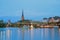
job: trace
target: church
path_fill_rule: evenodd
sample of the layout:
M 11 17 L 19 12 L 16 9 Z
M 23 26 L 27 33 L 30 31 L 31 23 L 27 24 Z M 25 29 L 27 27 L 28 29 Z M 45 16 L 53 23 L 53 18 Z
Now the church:
M 22 13 L 21 20 L 17 21 L 21 24 L 27 24 L 25 25 L 30 24 L 31 20 L 26 20 L 24 16 L 24 11 L 22 9 Z

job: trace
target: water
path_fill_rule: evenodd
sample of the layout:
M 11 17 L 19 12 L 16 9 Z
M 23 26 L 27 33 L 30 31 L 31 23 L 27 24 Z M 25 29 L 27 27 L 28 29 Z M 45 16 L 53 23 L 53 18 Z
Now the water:
M 21 28 L 0 28 L 0 40 L 60 40 L 60 29 L 58 28 L 35 28 L 31 30 L 29 29 L 24 29 L 24 30 Z

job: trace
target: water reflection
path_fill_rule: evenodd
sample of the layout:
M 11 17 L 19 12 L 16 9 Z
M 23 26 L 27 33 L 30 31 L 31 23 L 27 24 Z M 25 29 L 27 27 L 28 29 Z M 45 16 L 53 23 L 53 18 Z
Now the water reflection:
M 24 29 L 24 30 L 20 28 L 0 28 L 0 40 L 60 40 L 60 29 L 58 28 L 33 28 L 32 30 L 28 29 Z
M 59 29 L 59 40 L 60 40 L 60 27 Z
M 0 40 L 5 40 L 6 39 L 5 35 L 5 31 L 0 30 Z
M 0 40 L 2 40 L 2 31 L 0 31 Z
M 41 40 L 44 40 L 43 36 L 44 38 L 44 31 L 41 27 L 40 32 L 40 36 Z
M 18 37 L 17 40 L 20 40 L 21 39 L 21 35 L 19 34 L 22 34 L 20 29 L 19 27 L 17 31 L 18 35 L 17 33 Z
M 8 28 L 7 27 L 6 34 L 6 40 L 10 40 L 11 38 L 10 39 L 11 34 L 11 30 Z
M 31 31 L 31 35 L 30 33 L 31 37 L 31 40 L 33 40 L 33 28 Z
M 50 39 L 54 40 L 54 28 L 51 29 L 51 34 L 52 36 L 51 35 L 52 38 Z

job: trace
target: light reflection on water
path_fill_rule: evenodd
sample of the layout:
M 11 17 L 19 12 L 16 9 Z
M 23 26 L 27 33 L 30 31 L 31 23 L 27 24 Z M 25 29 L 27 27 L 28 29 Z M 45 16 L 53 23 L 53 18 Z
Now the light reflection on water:
M 59 30 L 59 40 L 60 40 L 60 28 Z
M 32 30 L 28 29 L 29 30 L 23 30 L 20 28 L 0 28 L 0 40 L 60 40 L 60 29 L 58 28 L 33 28 Z

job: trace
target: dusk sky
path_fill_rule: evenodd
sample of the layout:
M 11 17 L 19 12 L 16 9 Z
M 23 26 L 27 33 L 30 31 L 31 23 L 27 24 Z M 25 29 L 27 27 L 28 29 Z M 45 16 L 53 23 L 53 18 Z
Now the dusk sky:
M 60 16 L 60 0 L 0 0 L 0 18 L 3 17 L 8 17 L 6 16 L 13 17 L 17 17 L 21 18 L 22 13 L 22 9 L 24 11 L 24 15 L 26 19 L 39 20 L 42 18 L 47 17 L 56 16 Z

